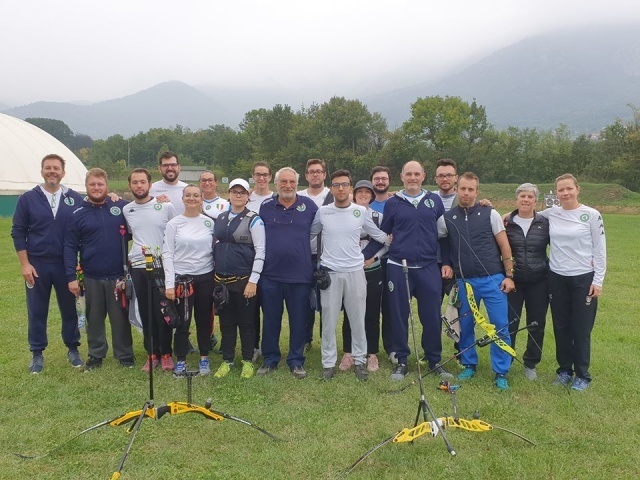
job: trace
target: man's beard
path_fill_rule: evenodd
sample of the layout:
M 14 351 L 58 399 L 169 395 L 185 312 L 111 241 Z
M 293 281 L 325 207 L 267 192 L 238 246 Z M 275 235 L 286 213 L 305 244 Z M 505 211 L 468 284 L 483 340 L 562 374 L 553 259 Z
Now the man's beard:
M 142 193 L 138 193 L 132 192 L 133 196 L 137 199 L 141 200 L 145 198 L 149 195 L 149 191 L 151 190 L 147 190 Z
M 389 188 L 389 186 L 386 186 L 382 188 L 376 187 L 374 184 L 373 188 L 375 193 L 378 194 L 383 194 L 387 192 Z

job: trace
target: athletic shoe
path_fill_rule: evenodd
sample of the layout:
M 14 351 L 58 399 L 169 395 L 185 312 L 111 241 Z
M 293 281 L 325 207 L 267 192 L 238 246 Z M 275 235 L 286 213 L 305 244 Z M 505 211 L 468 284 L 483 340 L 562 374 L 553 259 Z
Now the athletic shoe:
M 187 371 L 187 364 L 185 360 L 181 361 L 179 359 L 175 365 L 173 373 L 175 377 L 181 377 L 185 375 Z
M 533 381 L 537 379 L 537 373 L 535 368 L 536 367 L 532 368 L 525 367 L 524 371 L 524 375 L 528 380 Z
M 571 387 L 573 389 L 571 390 L 582 391 L 586 390 L 589 386 L 589 381 L 585 379 L 578 377 L 576 377 Z
M 405 378 L 408 373 L 408 367 L 404 364 L 398 363 L 393 371 L 391 375 L 391 379 L 395 381 L 401 381 Z
M 504 375 L 500 374 L 496 374 L 494 382 L 498 390 L 502 391 L 509 390 L 509 385 L 507 379 Z
M 552 382 L 553 385 L 564 386 L 566 387 L 572 384 L 573 378 L 568 372 L 562 372 L 558 373 L 556 378 L 557 379 Z
M 90 355 L 89 355 L 87 360 L 85 364 L 85 371 L 94 370 L 92 369 L 101 368 L 103 359 L 101 358 L 94 357 Z
M 366 368 L 365 364 L 358 364 L 360 365 L 355 365 L 355 370 L 354 368 L 356 378 L 361 381 L 367 381 L 368 379 L 368 372 Z
M 78 350 L 69 350 L 67 354 L 67 356 L 68 360 L 72 367 L 76 368 L 80 368 L 84 366 L 84 362 L 83 362 L 79 353 Z
M 376 372 L 379 368 L 379 362 L 376 354 L 369 354 L 367 358 L 367 370 L 371 372 Z
M 335 367 L 329 367 L 327 368 L 323 368 L 322 375 L 322 379 L 327 381 L 332 379 L 334 375 L 335 371 Z
M 253 363 L 250 361 L 243 360 L 242 363 L 241 378 L 251 378 L 253 377 L 255 373 Z
M 231 370 L 233 367 L 233 363 L 225 361 L 224 360 L 214 375 L 214 378 L 222 378 L 229 374 Z
M 297 365 L 293 367 L 292 366 L 291 371 L 292 375 L 297 379 L 303 379 L 307 377 L 307 373 L 304 368 L 300 365 Z
M 342 371 L 346 371 L 350 369 L 354 364 L 354 361 L 351 353 L 345 353 L 339 365 L 339 369 Z
M 152 364 L 154 369 L 159 367 L 160 366 L 160 362 L 157 357 L 156 355 L 152 355 L 152 359 L 150 363 L 150 360 L 149 355 L 147 355 L 145 363 L 141 370 L 147 373 L 150 371 L 150 365 Z
M 270 365 L 264 364 L 257 370 L 256 374 L 260 376 L 264 376 L 269 375 L 276 371 L 277 367 L 276 365 Z
M 160 360 L 162 369 L 164 371 L 173 371 L 175 367 L 171 354 L 166 354 L 162 355 Z
M 209 358 L 207 357 L 201 357 L 199 363 L 199 375 L 203 376 L 207 376 L 211 374 Z
M 463 370 L 458 374 L 457 379 L 460 380 L 467 380 L 473 378 L 476 374 L 476 370 L 473 368 L 469 366 L 465 366 Z
M 257 362 L 258 360 L 262 355 L 261 349 L 257 348 L 254 348 L 253 356 L 252 358 L 252 362 Z
M 391 352 L 388 356 L 389 359 L 392 364 L 392 365 L 396 366 L 398 363 L 397 357 L 395 352 Z
M 33 355 L 29 367 L 30 373 L 34 374 L 38 374 L 42 372 L 44 367 L 44 359 L 43 354 L 39 353 Z
M 442 380 L 452 380 L 454 377 L 454 375 L 446 370 L 446 369 L 439 364 L 436 364 L 432 367 L 430 367 L 430 371 L 435 375 L 439 375 Z
M 125 368 L 133 368 L 135 364 L 135 360 L 134 357 L 128 357 L 119 360 L 120 365 Z

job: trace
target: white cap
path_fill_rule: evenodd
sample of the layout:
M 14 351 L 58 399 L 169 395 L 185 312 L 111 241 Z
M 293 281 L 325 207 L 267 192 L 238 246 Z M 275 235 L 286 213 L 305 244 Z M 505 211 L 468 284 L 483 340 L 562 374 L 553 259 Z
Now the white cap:
M 248 192 L 251 190 L 247 181 L 241 178 L 236 178 L 231 181 L 229 185 L 229 190 L 235 186 L 240 186 L 246 190 Z

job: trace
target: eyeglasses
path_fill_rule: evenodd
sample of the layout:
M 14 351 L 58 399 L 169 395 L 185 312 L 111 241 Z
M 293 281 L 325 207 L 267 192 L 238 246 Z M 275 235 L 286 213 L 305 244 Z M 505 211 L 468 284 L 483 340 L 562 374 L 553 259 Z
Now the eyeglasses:
M 350 182 L 343 182 L 339 183 L 331 183 L 331 187 L 334 188 L 339 188 L 341 187 L 346 189 L 347 188 L 350 186 Z
M 310 170 L 306 172 L 306 173 L 310 175 L 319 175 L 325 173 L 324 170 Z
M 262 178 L 267 178 L 271 175 L 268 173 L 253 173 L 253 177 Z
M 456 176 L 455 174 L 450 174 L 450 173 L 448 174 L 439 174 L 434 178 L 441 180 L 446 179 L 450 179 Z
M 387 177 L 375 177 L 371 179 L 373 180 L 371 181 L 376 182 L 388 182 L 389 180 L 389 178 Z
M 161 164 L 161 168 L 175 168 L 179 166 L 179 164 L 177 163 L 163 163 L 165 164 Z
M 215 183 L 215 178 L 201 178 L 200 181 L 202 183 Z
M 236 190 L 231 190 L 230 189 L 229 194 L 237 196 L 240 196 L 248 194 L 249 193 L 243 190 L 240 191 Z

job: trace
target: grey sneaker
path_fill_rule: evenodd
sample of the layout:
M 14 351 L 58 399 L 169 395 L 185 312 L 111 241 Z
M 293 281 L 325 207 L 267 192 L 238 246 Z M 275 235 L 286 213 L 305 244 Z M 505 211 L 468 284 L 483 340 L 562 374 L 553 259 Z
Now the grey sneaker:
M 368 379 L 368 372 L 365 364 L 357 364 L 359 365 L 355 365 L 355 370 L 354 368 L 356 378 L 361 381 L 367 381 Z
M 38 354 L 34 354 L 31 360 L 29 368 L 31 374 L 38 374 L 42 372 L 44 367 L 44 358 L 42 354 Z
M 278 366 L 272 365 L 263 364 L 257 371 L 256 374 L 259 376 L 264 376 L 269 375 L 276 371 L 277 367 Z
M 401 364 L 399 362 L 393 371 L 391 375 L 391 379 L 395 381 L 401 381 L 405 378 L 408 373 L 408 368 L 405 364 Z
M 535 368 L 531 368 L 525 367 L 524 372 L 525 377 L 529 380 L 533 381 L 537 379 L 537 373 Z
M 78 351 L 79 350 L 69 350 L 67 356 L 68 360 L 72 367 L 76 368 L 80 368 L 84 366 L 84 362 L 82 360 Z
M 325 380 L 329 380 L 333 378 L 335 372 L 335 368 L 334 367 L 331 367 L 327 368 L 323 368 L 322 375 L 322 379 Z
M 302 366 L 297 365 L 290 369 L 292 374 L 296 379 L 303 379 L 307 377 L 307 373 L 303 367 L 304 366 Z
M 581 391 L 582 391 L 586 390 L 589 386 L 589 381 L 583 378 L 577 377 L 576 377 L 571 387 L 572 390 Z
M 205 357 L 206 358 L 201 358 L 199 362 L 199 375 L 203 376 L 207 376 L 211 374 L 209 358 Z
M 568 372 L 559 372 L 556 379 L 552 384 L 555 385 L 564 386 L 566 387 L 572 384 L 573 378 Z
M 439 375 L 442 380 L 450 380 L 454 379 L 454 375 L 446 370 L 446 369 L 439 364 L 434 364 L 436 365 L 430 368 L 430 369 L 433 374 L 438 375 Z

